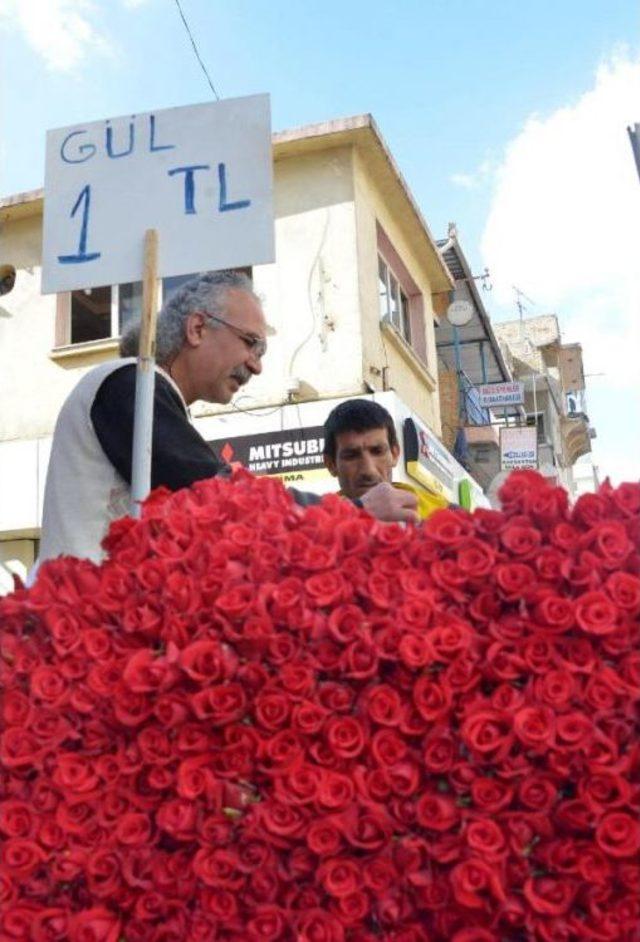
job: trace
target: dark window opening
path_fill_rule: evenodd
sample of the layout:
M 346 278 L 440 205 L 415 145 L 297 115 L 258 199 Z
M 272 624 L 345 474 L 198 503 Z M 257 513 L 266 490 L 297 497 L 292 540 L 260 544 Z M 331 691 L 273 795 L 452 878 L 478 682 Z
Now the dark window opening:
M 108 338 L 111 336 L 111 288 L 108 286 L 89 288 L 71 292 L 71 343 L 79 343 Z

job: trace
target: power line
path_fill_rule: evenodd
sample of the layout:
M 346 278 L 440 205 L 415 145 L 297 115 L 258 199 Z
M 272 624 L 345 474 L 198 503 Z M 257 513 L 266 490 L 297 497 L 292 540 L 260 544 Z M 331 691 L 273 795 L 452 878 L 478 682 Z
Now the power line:
M 190 40 L 197 59 L 205 75 L 209 85 L 217 101 L 219 101 L 220 97 L 214 86 L 210 76 L 198 50 L 196 43 L 189 26 L 181 6 L 179 0 L 174 0 L 181 18 Z

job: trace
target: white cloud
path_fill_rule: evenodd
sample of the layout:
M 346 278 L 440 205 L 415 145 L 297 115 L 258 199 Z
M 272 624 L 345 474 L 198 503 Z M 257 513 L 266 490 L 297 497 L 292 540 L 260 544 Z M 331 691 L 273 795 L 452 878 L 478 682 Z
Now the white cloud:
M 494 169 L 493 162 L 486 158 L 473 172 L 469 173 L 456 172 L 450 175 L 450 181 L 455 185 L 468 190 L 476 189 L 485 184 L 491 179 Z
M 0 0 L 0 26 L 7 30 L 20 33 L 28 44 L 45 62 L 51 70 L 70 73 L 92 54 L 107 55 L 112 53 L 112 46 L 97 22 L 97 10 L 95 5 L 88 0 Z
M 620 410 L 640 411 L 638 364 L 640 345 L 640 187 L 626 128 L 640 119 L 640 58 L 619 53 L 597 70 L 592 88 L 572 104 L 544 117 L 532 115 L 508 146 L 495 178 L 493 198 L 482 240 L 482 253 L 492 275 L 495 301 L 514 309 L 514 284 L 535 300 L 537 307 L 528 305 L 528 315 L 557 312 L 564 340 L 582 342 L 586 373 L 605 372 L 607 376 L 587 385 L 588 400 L 596 406 L 604 384 L 608 392 L 619 391 Z M 598 427 L 599 463 L 616 478 L 629 471 L 629 446 L 618 441 L 615 422 L 610 432 Z M 636 477 L 640 471 L 640 455 L 636 455 Z M 619 466 L 619 472 L 610 465 L 609 458 Z

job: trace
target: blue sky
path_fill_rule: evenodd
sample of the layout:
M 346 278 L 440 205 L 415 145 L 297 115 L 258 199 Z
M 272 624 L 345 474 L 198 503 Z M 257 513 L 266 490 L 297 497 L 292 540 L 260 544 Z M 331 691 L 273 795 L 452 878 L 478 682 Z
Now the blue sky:
M 181 0 L 218 93 L 224 98 L 268 90 L 272 97 L 274 130 L 362 112 L 373 113 L 435 236 L 445 235 L 448 221 L 456 220 L 463 248 L 477 271 L 489 264 L 495 289 L 484 298 L 496 321 L 516 316 L 512 283 L 534 299 L 528 314 L 557 312 L 566 341 L 583 341 L 586 372 L 607 374 L 589 381 L 587 403 L 599 436 L 594 446 L 596 463 L 615 478 L 636 476 L 640 467 L 639 396 L 634 350 L 638 328 L 638 247 L 640 243 L 640 188 L 624 126 L 640 120 L 640 7 L 635 0 L 509 0 L 401 0 L 393 8 L 354 0 L 316 4 L 255 0 Z M 0 141 L 0 191 L 3 195 L 43 185 L 45 129 L 109 116 L 208 100 L 212 94 L 195 58 L 173 0 L 0 0 L 0 79 L 3 136 Z

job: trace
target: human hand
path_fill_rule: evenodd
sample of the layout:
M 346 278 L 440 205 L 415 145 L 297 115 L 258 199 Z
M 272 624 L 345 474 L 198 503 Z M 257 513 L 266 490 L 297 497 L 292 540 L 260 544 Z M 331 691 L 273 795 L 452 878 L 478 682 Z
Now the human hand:
M 362 505 L 371 515 L 384 522 L 418 522 L 416 495 L 407 490 L 395 488 L 390 483 L 380 483 L 371 488 L 360 498 Z

